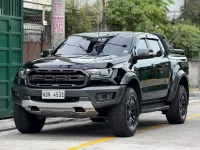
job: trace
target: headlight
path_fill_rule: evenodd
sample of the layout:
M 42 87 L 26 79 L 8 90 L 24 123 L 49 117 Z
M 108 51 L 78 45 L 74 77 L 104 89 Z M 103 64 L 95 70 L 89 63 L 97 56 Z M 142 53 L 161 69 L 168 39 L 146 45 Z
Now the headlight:
M 19 77 L 23 79 L 27 79 L 26 78 L 27 73 L 31 70 L 29 69 L 20 68 L 18 74 Z
M 101 77 L 106 78 L 107 78 L 111 76 L 113 72 L 112 69 L 108 68 L 110 69 L 95 69 L 85 70 L 86 72 L 90 74 L 92 78 L 103 78 Z

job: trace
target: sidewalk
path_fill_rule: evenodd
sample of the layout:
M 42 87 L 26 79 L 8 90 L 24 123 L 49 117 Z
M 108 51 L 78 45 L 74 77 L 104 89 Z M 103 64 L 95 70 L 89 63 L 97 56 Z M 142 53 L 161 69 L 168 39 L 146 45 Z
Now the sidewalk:
M 11 130 L 16 129 L 13 119 L 14 118 L 12 118 L 8 119 L 0 120 L 0 132 Z M 67 122 L 75 120 L 76 119 L 62 118 L 48 118 L 47 117 L 46 122 L 45 124 L 47 125 L 52 124 L 56 124 L 64 122 Z
M 200 91 L 196 92 L 190 92 L 190 97 L 199 97 L 200 99 Z

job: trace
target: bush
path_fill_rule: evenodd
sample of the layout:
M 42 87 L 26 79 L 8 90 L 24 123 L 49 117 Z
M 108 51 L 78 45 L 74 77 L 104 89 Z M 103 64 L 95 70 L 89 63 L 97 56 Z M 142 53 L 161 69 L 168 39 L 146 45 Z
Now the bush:
M 188 58 L 192 58 L 197 59 L 199 58 L 200 46 L 200 30 L 197 26 L 193 25 L 183 24 L 179 24 L 172 26 L 168 31 L 168 32 L 167 36 L 170 41 L 174 46 L 176 48 L 184 49 Z

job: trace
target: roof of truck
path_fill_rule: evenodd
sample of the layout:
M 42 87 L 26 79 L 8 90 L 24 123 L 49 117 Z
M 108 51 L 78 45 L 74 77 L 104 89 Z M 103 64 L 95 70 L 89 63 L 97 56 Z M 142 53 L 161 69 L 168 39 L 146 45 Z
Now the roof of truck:
M 127 35 L 136 36 L 140 34 L 144 34 L 146 32 L 138 32 L 124 31 L 113 31 L 111 32 L 92 32 L 84 33 L 74 34 L 72 35 L 85 36 L 96 37 L 109 35 L 113 36 L 111 35 Z

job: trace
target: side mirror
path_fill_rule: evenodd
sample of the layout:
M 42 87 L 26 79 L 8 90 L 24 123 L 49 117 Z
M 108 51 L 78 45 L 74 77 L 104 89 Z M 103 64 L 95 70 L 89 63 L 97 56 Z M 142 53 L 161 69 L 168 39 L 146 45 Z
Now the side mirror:
M 154 50 L 148 49 L 138 49 L 138 56 L 135 57 L 138 59 L 144 59 L 151 58 L 155 57 L 155 55 L 153 51 Z
M 53 49 L 45 49 L 47 50 L 43 50 L 42 54 L 41 52 L 41 57 L 46 57 L 51 53 Z

